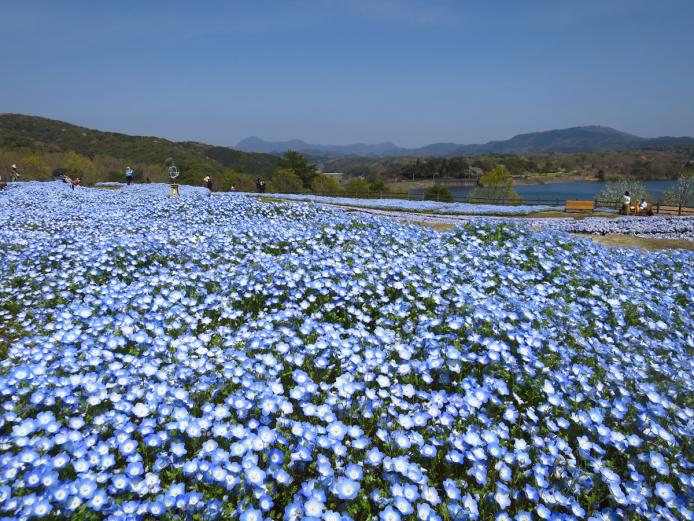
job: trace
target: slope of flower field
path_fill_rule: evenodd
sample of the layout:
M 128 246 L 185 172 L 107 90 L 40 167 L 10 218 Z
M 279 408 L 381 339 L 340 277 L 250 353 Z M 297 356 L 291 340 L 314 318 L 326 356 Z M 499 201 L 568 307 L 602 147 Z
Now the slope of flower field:
M 349 197 L 323 196 L 308 194 L 278 194 L 268 193 L 261 196 L 265 198 L 275 198 L 283 200 L 301 201 L 366 208 L 398 210 L 416 212 L 431 212 L 438 214 L 497 215 L 503 214 L 514 215 L 524 215 L 535 212 L 554 210 L 562 210 L 564 207 L 545 205 L 522 205 L 475 204 L 460 202 L 449 203 L 426 200 L 380 199 L 364 199 Z M 253 193 L 248 193 L 247 196 L 258 196 Z
M 208 198 L 202 190 L 185 189 L 179 198 L 168 198 L 162 186 L 70 192 L 66 185 L 25 183 L 0 193 L 0 513 L 7 518 L 140 519 L 466 519 L 692 519 L 693 478 L 694 371 L 694 254 L 678 251 L 648 254 L 634 250 L 609 250 L 558 231 L 535 232 L 511 223 L 472 223 L 447 233 L 298 204 L 269 204 L 229 193 Z

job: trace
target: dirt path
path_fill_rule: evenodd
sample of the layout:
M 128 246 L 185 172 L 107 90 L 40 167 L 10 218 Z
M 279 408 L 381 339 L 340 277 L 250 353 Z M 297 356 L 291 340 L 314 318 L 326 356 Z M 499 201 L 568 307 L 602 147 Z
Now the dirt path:
M 320 205 L 354 213 L 379 216 L 429 227 L 439 231 L 448 231 L 456 226 L 466 224 L 472 220 L 487 219 L 524 222 L 534 228 L 540 228 L 539 221 L 558 217 L 541 218 L 537 217 L 464 216 L 444 215 L 409 212 L 372 209 L 339 205 L 322 204 Z M 599 244 L 609 247 L 622 247 L 637 248 L 651 251 L 665 249 L 683 249 L 694 251 L 694 242 L 682 239 L 669 239 L 647 238 L 630 235 L 617 234 L 601 235 L 579 234 L 571 234 L 579 237 L 588 238 Z M 569 216 L 560 216 L 566 218 L 572 218 Z M 539 223 L 534 227 L 533 223 Z

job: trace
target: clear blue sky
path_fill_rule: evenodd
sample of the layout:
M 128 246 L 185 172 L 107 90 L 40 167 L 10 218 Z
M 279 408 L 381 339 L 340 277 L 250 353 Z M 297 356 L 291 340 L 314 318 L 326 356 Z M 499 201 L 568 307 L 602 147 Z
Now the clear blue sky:
M 663 135 L 694 135 L 694 0 L 579 0 L 437 1 L 433 0 L 179 1 L 37 1 L 0 0 L 0 112 L 19 112 L 61 119 L 92 128 L 232 145 L 251 134 L 273 140 L 299 138 L 316 143 L 379 142 L 389 140 L 403 146 L 417 146 L 439 141 L 470 143 L 509 138 L 516 133 L 598 123 L 648 137 Z

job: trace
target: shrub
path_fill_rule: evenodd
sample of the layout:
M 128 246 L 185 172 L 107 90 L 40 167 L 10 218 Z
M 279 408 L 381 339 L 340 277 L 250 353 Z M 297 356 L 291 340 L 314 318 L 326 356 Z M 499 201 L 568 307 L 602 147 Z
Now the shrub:
M 36 155 L 31 155 L 23 158 L 19 163 L 20 175 L 21 173 L 23 179 L 27 180 L 32 179 L 49 179 L 51 170 L 42 158 Z
M 345 192 L 353 194 L 363 194 L 371 192 L 370 186 L 367 180 L 361 177 L 356 177 L 349 179 L 345 185 Z
M 311 189 L 313 192 L 320 193 L 334 194 L 342 191 L 342 188 L 338 180 L 333 177 L 324 174 L 320 174 L 315 177 L 311 183 Z
M 424 198 L 427 200 L 433 200 L 443 202 L 453 202 L 454 198 L 453 195 L 447 187 L 439 185 L 434 185 L 429 188 L 425 193 Z
M 242 192 L 251 192 L 255 191 L 255 183 L 251 177 L 238 171 L 230 170 L 225 170 L 222 176 L 222 179 L 220 183 L 220 188 L 226 191 L 230 190 L 233 185 L 237 191 Z
M 65 161 L 65 170 L 68 177 L 72 178 L 76 177 L 80 178 L 83 185 L 92 184 L 97 181 L 97 171 L 95 165 L 89 158 L 73 152 L 69 152 L 64 155 Z
M 280 193 L 299 193 L 303 191 L 303 183 L 301 179 L 293 170 L 286 168 L 281 168 L 276 170 L 269 187 L 271 192 Z

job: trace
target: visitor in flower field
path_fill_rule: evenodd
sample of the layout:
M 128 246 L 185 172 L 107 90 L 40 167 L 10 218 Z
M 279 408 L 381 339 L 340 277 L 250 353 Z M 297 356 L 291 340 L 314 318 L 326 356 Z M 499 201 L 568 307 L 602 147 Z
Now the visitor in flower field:
M 11 164 L 11 181 L 14 182 L 21 176 L 15 164 Z
M 74 192 L 75 187 L 79 186 L 80 184 L 80 179 L 76 177 L 72 179 L 71 178 L 70 185 L 71 183 L 71 188 Z
M 205 186 L 209 191 L 209 194 L 210 196 L 213 190 L 213 186 L 211 177 L 209 175 L 205 177 L 203 181 Z
M 256 188 L 258 193 L 261 193 L 261 187 L 262 189 L 261 182 L 260 178 L 257 178 L 256 181 Z
M 623 196 L 622 199 L 622 208 L 621 213 L 628 215 L 631 201 L 631 197 L 630 196 L 629 191 L 626 191 Z
M 132 167 L 127 166 L 126 169 L 125 173 L 126 183 L 127 185 L 131 185 L 133 181 L 134 175 L 134 171 L 130 168 Z

